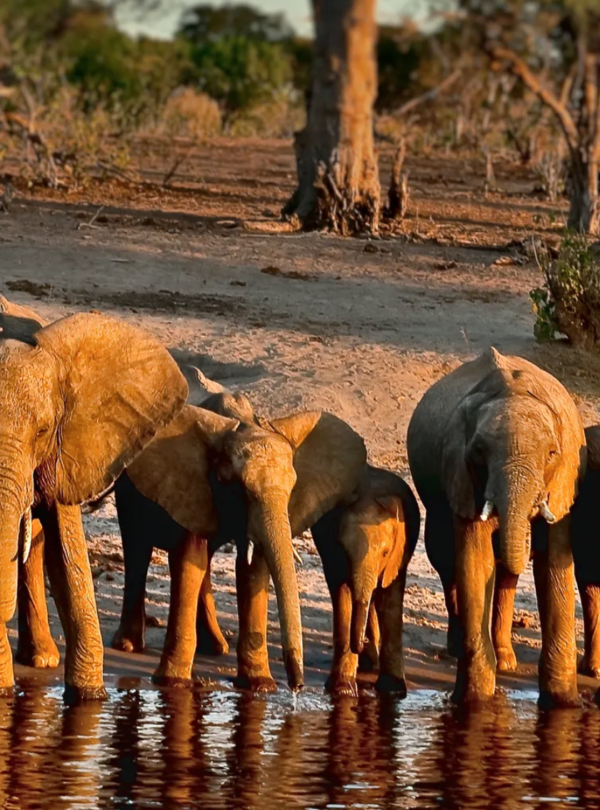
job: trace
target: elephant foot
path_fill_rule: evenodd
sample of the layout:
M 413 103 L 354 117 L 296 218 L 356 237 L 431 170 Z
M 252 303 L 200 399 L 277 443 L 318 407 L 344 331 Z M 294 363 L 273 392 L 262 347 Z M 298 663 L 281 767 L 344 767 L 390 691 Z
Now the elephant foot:
M 130 653 L 142 653 L 145 649 L 145 644 L 144 631 L 135 630 L 123 628 L 120 626 L 115 633 L 110 646 L 114 649 Z
M 233 681 L 236 688 L 250 691 L 261 694 L 277 692 L 277 684 L 271 676 L 253 676 L 242 674 L 238 674 Z
M 404 677 L 398 677 L 391 674 L 383 673 L 379 675 L 375 685 L 377 691 L 383 694 L 393 694 L 400 698 L 405 698 L 407 695 L 407 685 Z
M 517 661 L 516 656 L 512 647 L 501 647 L 496 649 L 497 667 L 497 671 L 512 672 L 517 669 Z
M 63 699 L 66 705 L 77 705 L 81 703 L 94 700 L 103 701 L 108 699 L 108 694 L 103 684 L 95 687 L 81 687 L 70 684 L 65 684 Z
M 543 710 L 562 708 L 565 709 L 580 708 L 582 704 L 577 690 L 557 693 L 551 693 L 546 690 L 540 690 L 538 701 L 538 707 Z
M 331 675 L 328 679 L 325 688 L 336 698 L 343 697 L 358 698 L 358 689 L 356 681 L 354 677 L 341 675 L 335 676 Z
M 465 704 L 474 705 L 483 703 L 494 697 L 495 690 L 495 671 L 481 662 L 477 662 L 474 666 L 465 667 L 464 659 L 459 659 L 456 681 L 452 696 L 452 702 L 459 704 Z
M 588 660 L 587 656 L 584 656 L 579 663 L 578 668 L 578 672 L 583 675 L 597 679 L 600 679 L 600 663 L 593 661 Z
M 60 664 L 60 655 L 53 639 L 49 637 L 41 642 L 19 642 L 15 658 L 18 663 L 27 666 L 40 669 L 55 668 Z

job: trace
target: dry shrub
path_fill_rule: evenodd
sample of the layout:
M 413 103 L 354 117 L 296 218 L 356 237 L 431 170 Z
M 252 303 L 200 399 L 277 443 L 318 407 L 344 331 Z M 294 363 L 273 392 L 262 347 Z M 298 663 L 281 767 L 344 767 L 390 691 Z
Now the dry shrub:
M 182 137 L 194 139 L 213 137 L 221 133 L 222 125 L 221 114 L 218 103 L 209 96 L 190 87 L 183 87 L 174 92 L 167 101 L 159 121 L 151 134 L 172 137 Z
M 301 105 L 285 97 L 281 97 L 261 104 L 239 113 L 231 121 L 228 128 L 228 134 L 239 137 L 263 137 L 267 138 L 292 137 L 294 132 L 302 129 L 305 124 L 305 111 Z
M 92 175 L 108 172 L 124 173 L 130 162 L 129 144 L 116 113 L 95 102 L 88 110 L 83 109 L 80 96 L 72 86 L 65 84 L 46 94 L 45 103 L 40 103 L 26 83 L 22 82 L 11 98 L 12 110 L 6 114 L 7 127 L 4 143 L 8 154 L 17 158 L 20 164 L 20 174 L 32 183 L 42 183 L 55 187 L 61 186 L 78 187 Z
M 573 345 L 589 350 L 597 350 L 600 343 L 600 257 L 597 246 L 591 244 L 585 235 L 570 233 L 565 236 L 556 255 L 552 258 L 548 252 L 543 252 L 539 260 L 546 279 L 546 285 L 530 293 L 536 315 L 534 333 L 538 339 L 553 339 L 558 334 L 564 334 Z

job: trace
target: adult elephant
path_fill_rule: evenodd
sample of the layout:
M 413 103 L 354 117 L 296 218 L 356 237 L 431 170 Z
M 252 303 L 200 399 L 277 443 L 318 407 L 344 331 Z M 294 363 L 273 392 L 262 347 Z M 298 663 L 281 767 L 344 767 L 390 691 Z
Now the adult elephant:
M 539 668 L 541 706 L 578 704 L 574 610 L 574 585 L 569 513 L 585 468 L 585 437 L 575 404 L 563 386 L 555 378 L 522 358 L 503 356 L 493 348 L 476 359 L 464 364 L 432 386 L 418 405 L 409 424 L 407 441 L 409 461 L 415 485 L 426 509 L 425 545 L 430 559 L 442 578 L 450 616 L 449 640 L 457 648 L 459 658 L 454 700 L 458 702 L 490 697 L 495 691 L 496 656 L 490 635 L 490 628 L 496 564 L 498 560 L 508 598 L 529 560 L 533 546 L 534 572 L 542 629 L 542 649 Z
M 338 417 L 321 411 L 303 412 L 261 424 L 233 419 L 188 404 L 173 422 L 165 428 L 128 469 L 127 476 L 138 494 L 160 505 L 187 534 L 171 555 L 171 600 L 166 641 L 156 678 L 163 682 L 190 680 L 196 644 L 196 623 L 198 598 L 208 566 L 207 539 L 214 548 L 233 539 L 237 542 L 236 579 L 240 625 L 238 644 L 238 684 L 259 691 L 269 691 L 276 688 L 269 667 L 266 643 L 269 575 L 274 581 L 280 618 L 284 662 L 290 687 L 295 690 L 303 685 L 303 651 L 301 619 L 292 538 L 315 524 L 326 512 L 352 500 L 367 458 L 363 439 Z M 136 493 L 129 491 L 129 511 L 134 516 Z
M 103 493 L 159 430 L 181 410 L 189 388 L 174 361 L 156 339 L 141 330 L 115 319 L 95 314 L 76 314 L 44 327 L 21 310 L 19 318 L 6 313 L 7 303 L 3 298 L 0 327 L 0 690 L 13 688 L 13 667 L 6 627 L 16 607 L 18 557 L 27 559 L 32 539 L 32 517 L 40 521 L 46 538 L 48 571 L 66 639 L 65 695 L 72 698 L 96 698 L 105 696 L 102 673 L 103 649 L 79 505 Z

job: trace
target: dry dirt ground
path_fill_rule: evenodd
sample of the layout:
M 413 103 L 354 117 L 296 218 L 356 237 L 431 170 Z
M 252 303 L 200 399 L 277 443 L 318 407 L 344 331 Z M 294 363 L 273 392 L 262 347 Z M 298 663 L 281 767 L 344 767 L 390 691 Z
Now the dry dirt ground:
M 8 214 L 0 215 L 0 291 L 51 318 L 82 310 L 99 309 L 144 326 L 171 347 L 185 353 L 210 376 L 249 394 L 259 414 L 282 415 L 304 408 L 328 409 L 346 420 L 366 438 L 371 461 L 408 475 L 404 436 L 412 411 L 426 389 L 441 376 L 490 345 L 529 358 L 558 376 L 575 396 L 586 425 L 599 421 L 600 362 L 561 343 L 542 347 L 534 342 L 528 292 L 542 281 L 527 245 L 533 234 L 556 238 L 564 217 L 564 204 L 550 205 L 534 194 L 535 178 L 513 164 L 496 165 L 497 191 L 484 193 L 484 167 L 481 160 L 437 154 L 408 161 L 412 192 L 410 215 L 396 235 L 370 240 L 281 232 L 277 214 L 294 186 L 294 162 L 290 143 L 219 140 L 190 153 L 166 189 L 161 184 L 183 143 L 140 142 L 136 155 L 139 182 L 104 179 L 79 192 L 32 189 L 15 179 L 17 194 Z M 454 664 L 444 656 L 445 612 L 439 581 L 420 546 L 409 569 L 405 633 L 409 682 L 414 685 L 450 688 Z M 107 646 L 117 624 L 122 592 L 123 568 L 114 507 L 110 504 L 85 520 L 104 636 Z M 309 539 L 300 541 L 304 563 L 299 572 L 306 643 L 307 684 L 320 688 L 331 660 L 331 610 L 319 563 Z M 108 681 L 148 685 L 162 642 L 168 607 L 168 571 L 165 557 L 156 554 L 149 581 L 148 611 L 156 626 L 148 630 L 148 653 L 131 657 L 107 649 Z M 499 678 L 504 687 L 534 688 L 540 637 L 531 572 L 520 582 L 515 625 L 519 672 Z M 218 553 L 213 563 L 213 579 L 220 620 L 235 647 L 236 615 L 232 553 Z M 227 686 L 235 664 L 233 654 L 221 659 L 198 658 L 196 672 Z M 272 599 L 270 617 L 274 674 L 282 681 L 276 610 Z M 382 179 L 389 174 L 390 152 L 382 149 Z M 53 627 L 57 638 L 62 633 L 53 609 Z M 19 668 L 19 678 L 31 677 L 31 670 Z

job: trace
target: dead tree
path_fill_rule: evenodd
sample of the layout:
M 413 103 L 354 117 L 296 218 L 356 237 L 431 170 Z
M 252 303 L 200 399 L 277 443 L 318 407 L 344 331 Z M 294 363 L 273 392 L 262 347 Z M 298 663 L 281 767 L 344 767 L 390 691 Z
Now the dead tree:
M 491 51 L 493 57 L 500 63 L 508 63 L 510 70 L 555 114 L 568 146 L 569 164 L 570 207 L 567 227 L 578 232 L 596 236 L 600 235 L 600 215 L 598 179 L 600 156 L 600 56 L 586 52 L 581 61 L 583 69 L 583 79 L 581 88 L 576 87 L 572 75 L 568 77 L 559 97 L 551 90 L 533 73 L 522 59 L 509 49 L 495 46 Z M 569 99 L 576 95 L 576 100 L 569 105 Z
M 297 219 L 305 229 L 327 229 L 344 235 L 377 231 L 380 211 L 380 190 L 377 161 L 374 146 L 373 107 L 377 91 L 375 0 L 312 0 L 316 31 L 313 73 L 306 128 L 295 135 L 298 182 L 297 189 L 284 209 L 284 216 Z
M 406 149 L 405 148 L 405 141 L 403 137 L 396 153 L 392 169 L 390 185 L 388 192 L 388 204 L 385 210 L 385 216 L 390 219 L 395 220 L 399 220 L 403 219 L 407 212 L 409 199 L 408 175 L 403 170 Z

